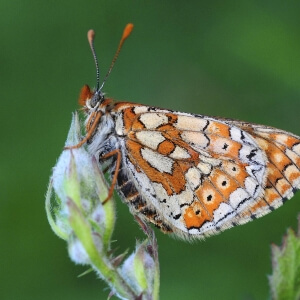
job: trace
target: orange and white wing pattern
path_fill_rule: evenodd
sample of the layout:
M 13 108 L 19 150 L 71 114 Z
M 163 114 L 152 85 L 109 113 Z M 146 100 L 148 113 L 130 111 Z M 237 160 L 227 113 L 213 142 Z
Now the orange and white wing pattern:
M 266 214 L 284 204 L 286 200 L 290 199 L 300 187 L 300 178 L 299 174 L 300 170 L 300 138 L 293 134 L 274 128 L 266 126 L 247 123 L 245 122 L 232 121 L 231 124 L 238 126 L 250 134 L 255 140 L 261 149 L 265 152 L 267 160 L 266 164 L 267 170 L 266 183 L 264 189 L 264 194 L 258 202 L 250 207 L 248 214 L 260 217 Z M 244 220 L 240 220 L 241 224 L 247 222 L 247 217 Z
M 242 224 L 271 212 L 292 196 L 294 192 L 300 185 L 300 137 L 272 128 L 245 123 L 171 111 L 124 102 L 115 104 L 110 113 L 114 116 L 116 144 L 122 154 L 122 162 L 118 177 L 117 189 L 133 212 L 153 223 L 164 231 L 173 233 L 182 238 L 202 238 L 219 232 L 236 225 Z

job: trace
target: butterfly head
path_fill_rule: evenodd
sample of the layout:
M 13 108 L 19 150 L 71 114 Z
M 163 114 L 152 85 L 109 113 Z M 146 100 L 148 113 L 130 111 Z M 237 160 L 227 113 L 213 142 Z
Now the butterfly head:
M 97 109 L 97 108 L 104 100 L 104 93 L 100 90 L 98 90 L 92 91 L 88 85 L 84 85 L 81 90 L 78 102 L 84 109 L 89 110 Z

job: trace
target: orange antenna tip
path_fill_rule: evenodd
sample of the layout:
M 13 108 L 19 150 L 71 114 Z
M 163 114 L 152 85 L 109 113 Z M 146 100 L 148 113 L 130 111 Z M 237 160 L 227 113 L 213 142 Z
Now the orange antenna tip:
M 131 33 L 133 29 L 134 25 L 132 23 L 128 23 L 130 24 L 127 24 L 123 32 L 122 39 L 123 40 L 127 39 L 128 37 Z
M 96 90 L 100 89 L 99 88 L 100 83 L 99 82 L 99 78 L 100 78 L 98 62 L 94 47 L 95 30 L 90 29 L 87 34 L 88 41 L 91 49 L 95 64 L 96 68 L 97 87 Z
M 95 36 L 95 31 L 91 29 L 91 30 L 88 31 L 87 35 L 88 41 L 90 45 L 93 43 Z
M 126 25 L 118 47 L 116 52 L 114 56 L 110 67 L 103 81 L 101 87 L 100 85 L 100 89 L 101 91 L 103 87 L 117 59 L 121 49 L 126 39 L 128 38 L 132 31 L 134 26 L 132 25 L 134 24 L 130 23 Z

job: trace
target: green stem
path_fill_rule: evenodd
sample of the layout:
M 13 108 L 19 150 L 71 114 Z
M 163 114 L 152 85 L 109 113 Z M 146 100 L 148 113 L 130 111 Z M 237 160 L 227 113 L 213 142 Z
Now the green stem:
M 137 299 L 139 295 L 131 288 L 121 276 L 118 271 L 110 262 L 106 257 L 105 253 L 104 253 L 96 247 L 93 238 L 93 234 L 91 228 L 89 224 L 85 219 L 75 202 L 69 199 L 68 204 L 70 211 L 70 219 L 69 217 L 70 224 L 75 234 L 82 244 L 86 251 L 93 266 L 101 275 L 101 276 L 120 297 L 127 299 Z

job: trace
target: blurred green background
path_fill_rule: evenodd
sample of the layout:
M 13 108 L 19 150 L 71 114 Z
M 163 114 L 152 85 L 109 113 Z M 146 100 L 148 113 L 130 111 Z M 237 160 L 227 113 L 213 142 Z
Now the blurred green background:
M 107 71 L 125 24 L 131 22 L 135 24 L 133 34 L 127 42 L 105 87 L 106 94 L 119 100 L 125 100 L 182 111 L 240 119 L 275 126 L 300 135 L 299 117 L 300 97 L 300 1 L 158 1 L 125 0 L 71 1 L 1 0 L 0 5 L 0 45 L 1 106 L 0 231 L 0 299 L 106 299 L 109 291 L 93 273 L 77 278 L 87 268 L 74 265 L 68 258 L 66 244 L 52 233 L 46 219 L 44 207 L 44 197 L 51 170 L 62 150 L 71 119 L 71 113 L 78 108 L 77 99 L 82 84 L 95 85 L 95 69 L 86 38 L 87 29 L 93 28 L 97 34 L 95 43 L 102 75 Z M 279 243 L 288 226 L 296 227 L 296 217 L 300 209 L 300 192 L 290 202 L 272 214 L 254 222 L 227 231 L 205 241 L 191 244 L 176 240 L 157 232 L 161 267 L 161 299 L 267 299 L 269 294 L 267 276 L 271 271 L 270 243 Z M 118 220 L 115 237 L 121 250 L 134 247 L 136 237 L 144 237 L 125 206 L 118 200 Z

